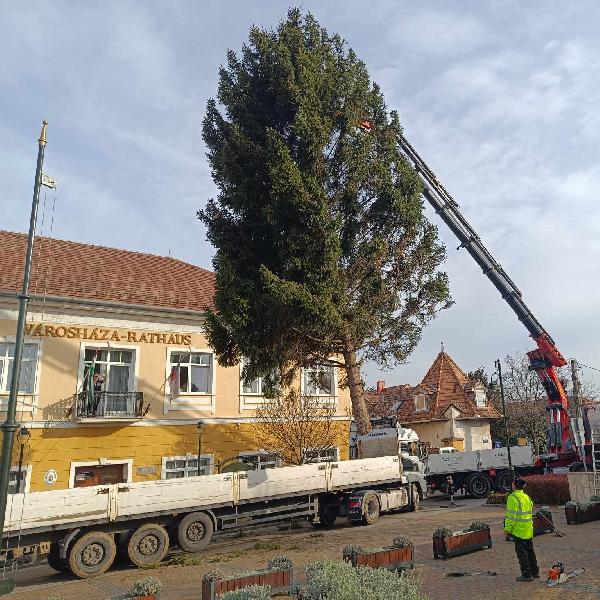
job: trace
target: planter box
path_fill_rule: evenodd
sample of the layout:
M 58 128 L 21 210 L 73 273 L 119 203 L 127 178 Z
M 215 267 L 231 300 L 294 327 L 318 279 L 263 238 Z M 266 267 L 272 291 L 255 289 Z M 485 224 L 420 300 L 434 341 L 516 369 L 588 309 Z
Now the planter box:
M 368 566 L 374 568 L 385 568 L 391 570 L 402 570 L 414 567 L 414 546 L 403 548 L 388 547 L 377 549 L 363 549 L 360 553 L 351 552 L 343 554 L 343 560 L 352 564 L 353 567 L 362 566 Z
M 279 591 L 284 592 L 290 590 L 293 583 L 293 568 L 282 570 L 273 570 L 257 571 L 250 574 L 236 577 L 234 576 L 218 580 L 210 579 L 211 580 L 203 579 L 202 584 L 202 600 L 215 600 L 220 594 L 252 585 L 259 585 L 270 586 L 273 591 Z
M 600 520 L 600 502 L 591 506 L 588 510 L 582 511 L 576 506 L 565 506 L 565 515 L 568 524 L 579 524 L 593 521 Z
M 433 553 L 435 559 L 441 558 L 445 559 L 460 555 L 470 553 L 485 548 L 491 548 L 492 544 L 490 532 L 489 528 L 481 530 L 466 532 L 458 532 L 446 537 L 433 537 Z
M 534 537 L 553 531 L 553 518 L 551 513 L 544 518 L 536 514 L 533 519 L 533 533 Z M 515 539 L 510 535 L 506 534 L 504 538 L 508 541 L 512 541 Z

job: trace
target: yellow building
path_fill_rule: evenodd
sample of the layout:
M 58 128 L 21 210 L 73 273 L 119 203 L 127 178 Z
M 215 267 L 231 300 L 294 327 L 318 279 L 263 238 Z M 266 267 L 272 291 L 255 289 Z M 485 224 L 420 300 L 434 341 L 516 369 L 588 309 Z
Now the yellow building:
M 47 238 L 36 238 L 25 342 L 16 419 L 24 426 L 15 439 L 11 492 L 35 491 L 119 482 L 140 481 L 213 473 L 226 461 L 240 460 L 261 468 L 277 465 L 277 458 L 262 447 L 255 430 L 254 408 L 264 401 L 259 381 L 244 383 L 240 378 L 241 367 L 219 367 L 203 332 L 203 314 L 212 301 L 215 280 L 211 272 L 175 259 Z M 27 235 L 0 231 L 0 410 L 6 411 L 18 308 L 16 294 L 21 288 Z M 300 379 L 302 392 L 321 396 L 335 405 L 339 447 L 316 455 L 314 460 L 347 459 L 349 392 L 339 387 L 337 373 L 332 369 L 319 377 L 320 389 L 307 371 Z M 179 394 L 172 388 L 171 373 L 179 371 Z M 87 377 L 92 364 L 94 377 Z

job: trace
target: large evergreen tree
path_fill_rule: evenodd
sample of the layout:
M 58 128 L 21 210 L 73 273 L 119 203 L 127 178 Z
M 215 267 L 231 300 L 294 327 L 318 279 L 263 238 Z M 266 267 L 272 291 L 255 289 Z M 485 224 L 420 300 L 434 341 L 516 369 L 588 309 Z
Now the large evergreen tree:
M 437 270 L 446 255 L 434 226 L 425 219 L 419 179 L 398 149 L 397 140 L 402 129 L 396 112 L 388 112 L 378 85 L 371 83 L 366 67 L 338 35 L 329 35 L 312 16 L 293 9 L 275 31 L 253 27 L 240 56 L 229 50 L 226 66 L 220 69 L 217 98 L 209 100 L 202 131 L 219 196 L 198 213 L 217 252 L 213 262 L 216 275 L 215 308 L 207 320 L 208 336 L 221 364 L 234 365 L 244 356 L 244 376 L 249 378 L 277 371 L 285 384 L 299 367 L 319 364 L 340 366 L 351 393 L 353 412 L 361 434 L 370 430 L 360 369 L 363 360 L 373 360 L 384 368 L 405 360 L 418 342 L 424 325 L 450 302 L 447 276 Z

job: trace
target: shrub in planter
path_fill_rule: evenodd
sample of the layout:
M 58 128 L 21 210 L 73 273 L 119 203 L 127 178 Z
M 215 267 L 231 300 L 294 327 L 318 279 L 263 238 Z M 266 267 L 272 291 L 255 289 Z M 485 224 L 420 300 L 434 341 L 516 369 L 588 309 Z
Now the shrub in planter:
M 568 484 L 567 475 L 551 474 L 546 474 L 542 475 L 531 475 L 524 478 L 527 483 L 524 491 L 530 496 L 534 503 L 538 504 L 561 505 L 570 500 L 570 494 Z
M 130 590 L 127 597 L 137 600 L 158 600 L 160 592 L 162 589 L 162 583 L 157 577 L 149 577 L 145 579 L 137 581 Z
M 374 568 L 384 568 L 392 570 L 400 570 L 413 567 L 414 549 L 412 541 L 404 535 L 394 539 L 393 544 L 389 546 L 373 548 L 363 548 L 359 546 L 346 546 L 343 551 L 343 559 L 351 564 L 355 567 L 362 566 L 368 566 Z
M 277 556 L 270 561 L 267 569 L 240 573 L 233 576 L 225 576 L 218 571 L 212 571 L 203 576 L 202 587 L 202 600 L 214 600 L 226 592 L 231 592 L 252 586 L 265 587 L 280 591 L 287 591 L 291 588 L 293 581 L 293 563 L 285 557 Z
M 453 532 L 445 528 L 438 527 L 433 534 L 433 553 L 435 559 L 440 558 L 446 559 L 451 557 L 469 553 L 485 548 L 491 548 L 492 544 L 489 526 L 485 523 L 481 522 L 473 522 L 468 528 L 462 531 Z
M 348 563 L 328 561 L 321 561 L 308 565 L 305 570 L 306 578 L 306 586 L 297 592 L 299 600 L 354 600 L 358 599 L 379 600 L 427 600 L 425 595 L 420 592 L 418 584 L 414 579 L 383 569 L 375 569 L 360 566 L 355 568 Z
M 224 593 L 218 596 L 218 600 L 271 600 L 271 588 L 268 586 L 253 585 L 233 591 Z
M 473 521 L 465 532 L 474 531 L 479 531 L 488 529 L 489 531 L 490 527 L 487 523 L 480 521 Z
M 592 521 L 600 520 L 600 499 L 596 500 L 597 496 L 593 496 L 589 501 L 577 502 L 567 502 L 565 505 L 565 514 L 568 524 L 579 524 Z

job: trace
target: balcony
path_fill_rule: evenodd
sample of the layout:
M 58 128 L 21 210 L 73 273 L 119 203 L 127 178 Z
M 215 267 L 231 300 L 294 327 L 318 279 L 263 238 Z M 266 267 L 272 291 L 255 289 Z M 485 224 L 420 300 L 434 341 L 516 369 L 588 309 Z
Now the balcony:
M 137 420 L 143 418 L 143 392 L 94 392 L 91 399 L 87 391 L 79 393 L 76 397 L 76 420 L 83 422 L 124 422 Z

